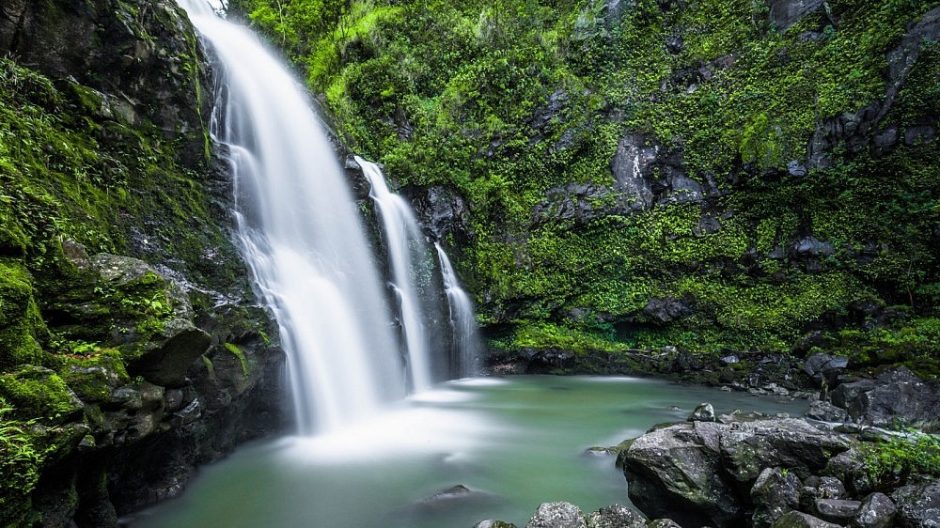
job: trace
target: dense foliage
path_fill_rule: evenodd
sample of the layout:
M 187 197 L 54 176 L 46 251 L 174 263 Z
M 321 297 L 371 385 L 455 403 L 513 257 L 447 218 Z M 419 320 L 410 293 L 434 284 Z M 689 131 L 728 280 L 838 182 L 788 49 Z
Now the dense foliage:
M 940 225 L 940 158 L 933 135 L 898 142 L 893 148 L 852 148 L 848 137 L 831 145 L 829 166 L 807 164 L 808 145 L 827 119 L 883 102 L 890 87 L 889 54 L 915 22 L 937 3 L 924 0 L 833 0 L 785 30 L 770 23 L 770 2 L 749 0 L 660 0 L 559 2 L 550 0 L 445 1 L 239 0 L 231 4 L 271 37 L 305 73 L 311 89 L 322 95 L 345 140 L 365 154 L 381 161 L 402 185 L 445 185 L 456 189 L 470 203 L 469 242 L 459 263 L 497 346 L 616 350 L 621 348 L 672 345 L 705 352 L 730 348 L 790 351 L 811 330 L 825 330 L 810 344 L 852 353 L 864 364 L 911 359 L 921 371 L 935 370 L 938 291 L 938 229 Z M 637 134 L 678 160 L 682 173 L 710 192 L 696 200 L 666 199 L 641 210 L 608 209 L 586 219 L 539 216 L 571 182 L 615 189 L 611 163 L 625 134 Z M 887 113 L 866 137 L 894 128 L 902 134 L 937 125 L 940 51 L 935 42 L 922 42 L 922 50 Z M 656 320 L 643 311 L 653 299 L 676 299 L 689 308 L 671 321 Z M 823 244 L 824 254 L 801 255 L 794 249 L 808 237 Z M 605 210 L 606 196 L 586 198 L 591 208 Z M 664 174 L 654 173 L 654 187 L 666 181 Z

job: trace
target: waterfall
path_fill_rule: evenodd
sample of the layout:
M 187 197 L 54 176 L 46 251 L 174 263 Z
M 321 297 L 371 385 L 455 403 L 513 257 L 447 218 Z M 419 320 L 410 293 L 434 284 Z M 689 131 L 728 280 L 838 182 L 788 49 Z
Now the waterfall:
M 351 193 L 327 137 L 301 85 L 250 30 L 219 18 L 206 0 L 178 0 L 209 45 L 221 66 L 213 129 L 216 140 L 227 147 L 235 189 L 238 242 L 253 273 L 257 289 L 278 320 L 282 345 L 288 354 L 288 367 L 297 423 L 302 435 L 332 429 L 372 414 L 383 401 L 404 397 L 405 389 L 401 360 L 386 300 Z M 428 350 L 422 349 L 422 357 L 412 357 L 411 367 L 416 387 L 430 383 L 423 364 Z M 405 316 L 410 348 L 423 346 L 420 325 Z M 396 274 L 396 283 L 407 298 L 409 285 Z M 411 237 L 410 226 L 402 225 L 401 237 Z
M 480 343 L 473 304 L 469 296 L 461 286 L 449 258 L 439 243 L 434 243 L 439 257 L 445 290 L 448 302 L 452 332 L 452 356 L 451 363 L 455 376 L 463 378 L 477 374 L 478 369 L 476 363 L 479 359 Z
M 415 390 L 426 390 L 432 383 L 432 370 L 430 354 L 431 341 L 426 327 L 425 314 L 429 313 L 430 307 L 419 290 L 416 273 L 423 269 L 428 257 L 423 234 L 411 208 L 403 198 L 389 190 L 382 171 L 377 165 L 356 156 L 357 162 L 371 186 L 370 196 L 376 204 L 382 221 L 392 279 L 392 288 L 396 295 L 407 354 L 410 379 Z

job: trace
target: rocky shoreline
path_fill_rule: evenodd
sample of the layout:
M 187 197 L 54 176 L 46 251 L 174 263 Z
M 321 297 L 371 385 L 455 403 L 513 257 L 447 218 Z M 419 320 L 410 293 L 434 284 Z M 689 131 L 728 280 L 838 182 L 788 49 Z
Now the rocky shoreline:
M 642 514 L 618 504 L 587 514 L 569 503 L 544 503 L 525 528 L 753 527 L 758 528 L 829 527 L 848 526 L 859 528 L 923 528 L 940 526 L 940 445 L 935 436 L 920 431 L 937 432 L 940 418 L 940 387 L 937 382 L 920 379 L 904 367 L 886 371 L 871 379 L 839 374 L 832 378 L 834 389 L 820 393 L 829 400 L 814 400 L 804 417 L 775 416 L 739 411 L 717 417 L 711 405 L 703 402 L 685 422 L 657 425 L 643 435 L 610 449 L 618 452 L 617 462 L 627 481 L 629 499 Z M 824 388 L 829 386 L 823 365 L 845 367 L 839 362 L 820 362 L 818 357 L 807 370 L 821 369 L 816 381 Z M 509 528 L 512 524 L 490 520 L 479 523 L 476 528 Z

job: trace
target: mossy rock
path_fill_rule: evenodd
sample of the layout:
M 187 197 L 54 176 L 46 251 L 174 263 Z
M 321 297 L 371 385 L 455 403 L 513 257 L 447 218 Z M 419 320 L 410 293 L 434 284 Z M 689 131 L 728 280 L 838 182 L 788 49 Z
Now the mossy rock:
M 0 375 L 0 396 L 13 406 L 15 416 L 24 420 L 39 418 L 55 423 L 61 423 L 78 417 L 82 413 L 83 404 L 58 374 L 47 368 L 35 366 L 25 366 L 14 372 Z
M 39 341 L 49 336 L 34 299 L 31 276 L 23 266 L 12 262 L 0 260 L 0 371 L 12 368 L 21 364 L 42 364 L 43 352 Z

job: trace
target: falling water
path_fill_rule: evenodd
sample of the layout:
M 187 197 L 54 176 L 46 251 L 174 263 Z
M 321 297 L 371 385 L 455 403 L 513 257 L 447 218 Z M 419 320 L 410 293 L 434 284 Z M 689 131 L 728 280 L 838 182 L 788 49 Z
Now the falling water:
M 251 31 L 218 17 L 205 0 L 178 0 L 188 12 L 196 28 L 210 44 L 221 66 L 220 86 L 213 127 L 217 140 L 228 147 L 236 191 L 238 233 L 243 252 L 251 267 L 260 293 L 277 316 L 282 344 L 287 351 L 297 420 L 301 433 L 321 432 L 357 420 L 375 411 L 383 400 L 401 397 L 405 392 L 400 358 L 381 284 L 369 251 L 357 211 L 333 151 L 303 89 Z M 417 364 L 420 382 L 428 381 Z
M 370 195 L 378 207 L 382 221 L 392 277 L 392 287 L 397 297 L 412 384 L 415 391 L 429 388 L 432 383 L 432 371 L 430 353 L 430 337 L 425 325 L 424 316 L 428 311 L 419 291 L 416 274 L 427 260 L 427 252 L 423 234 L 410 207 L 402 197 L 390 192 L 381 169 L 375 164 L 356 156 L 357 161 L 371 185 Z
M 440 263 L 450 314 L 450 318 L 452 329 L 452 358 L 451 363 L 455 376 L 463 378 L 477 374 L 477 362 L 479 358 L 480 341 L 475 318 L 473 304 L 469 296 L 461 286 L 449 258 L 439 243 L 435 243 Z

